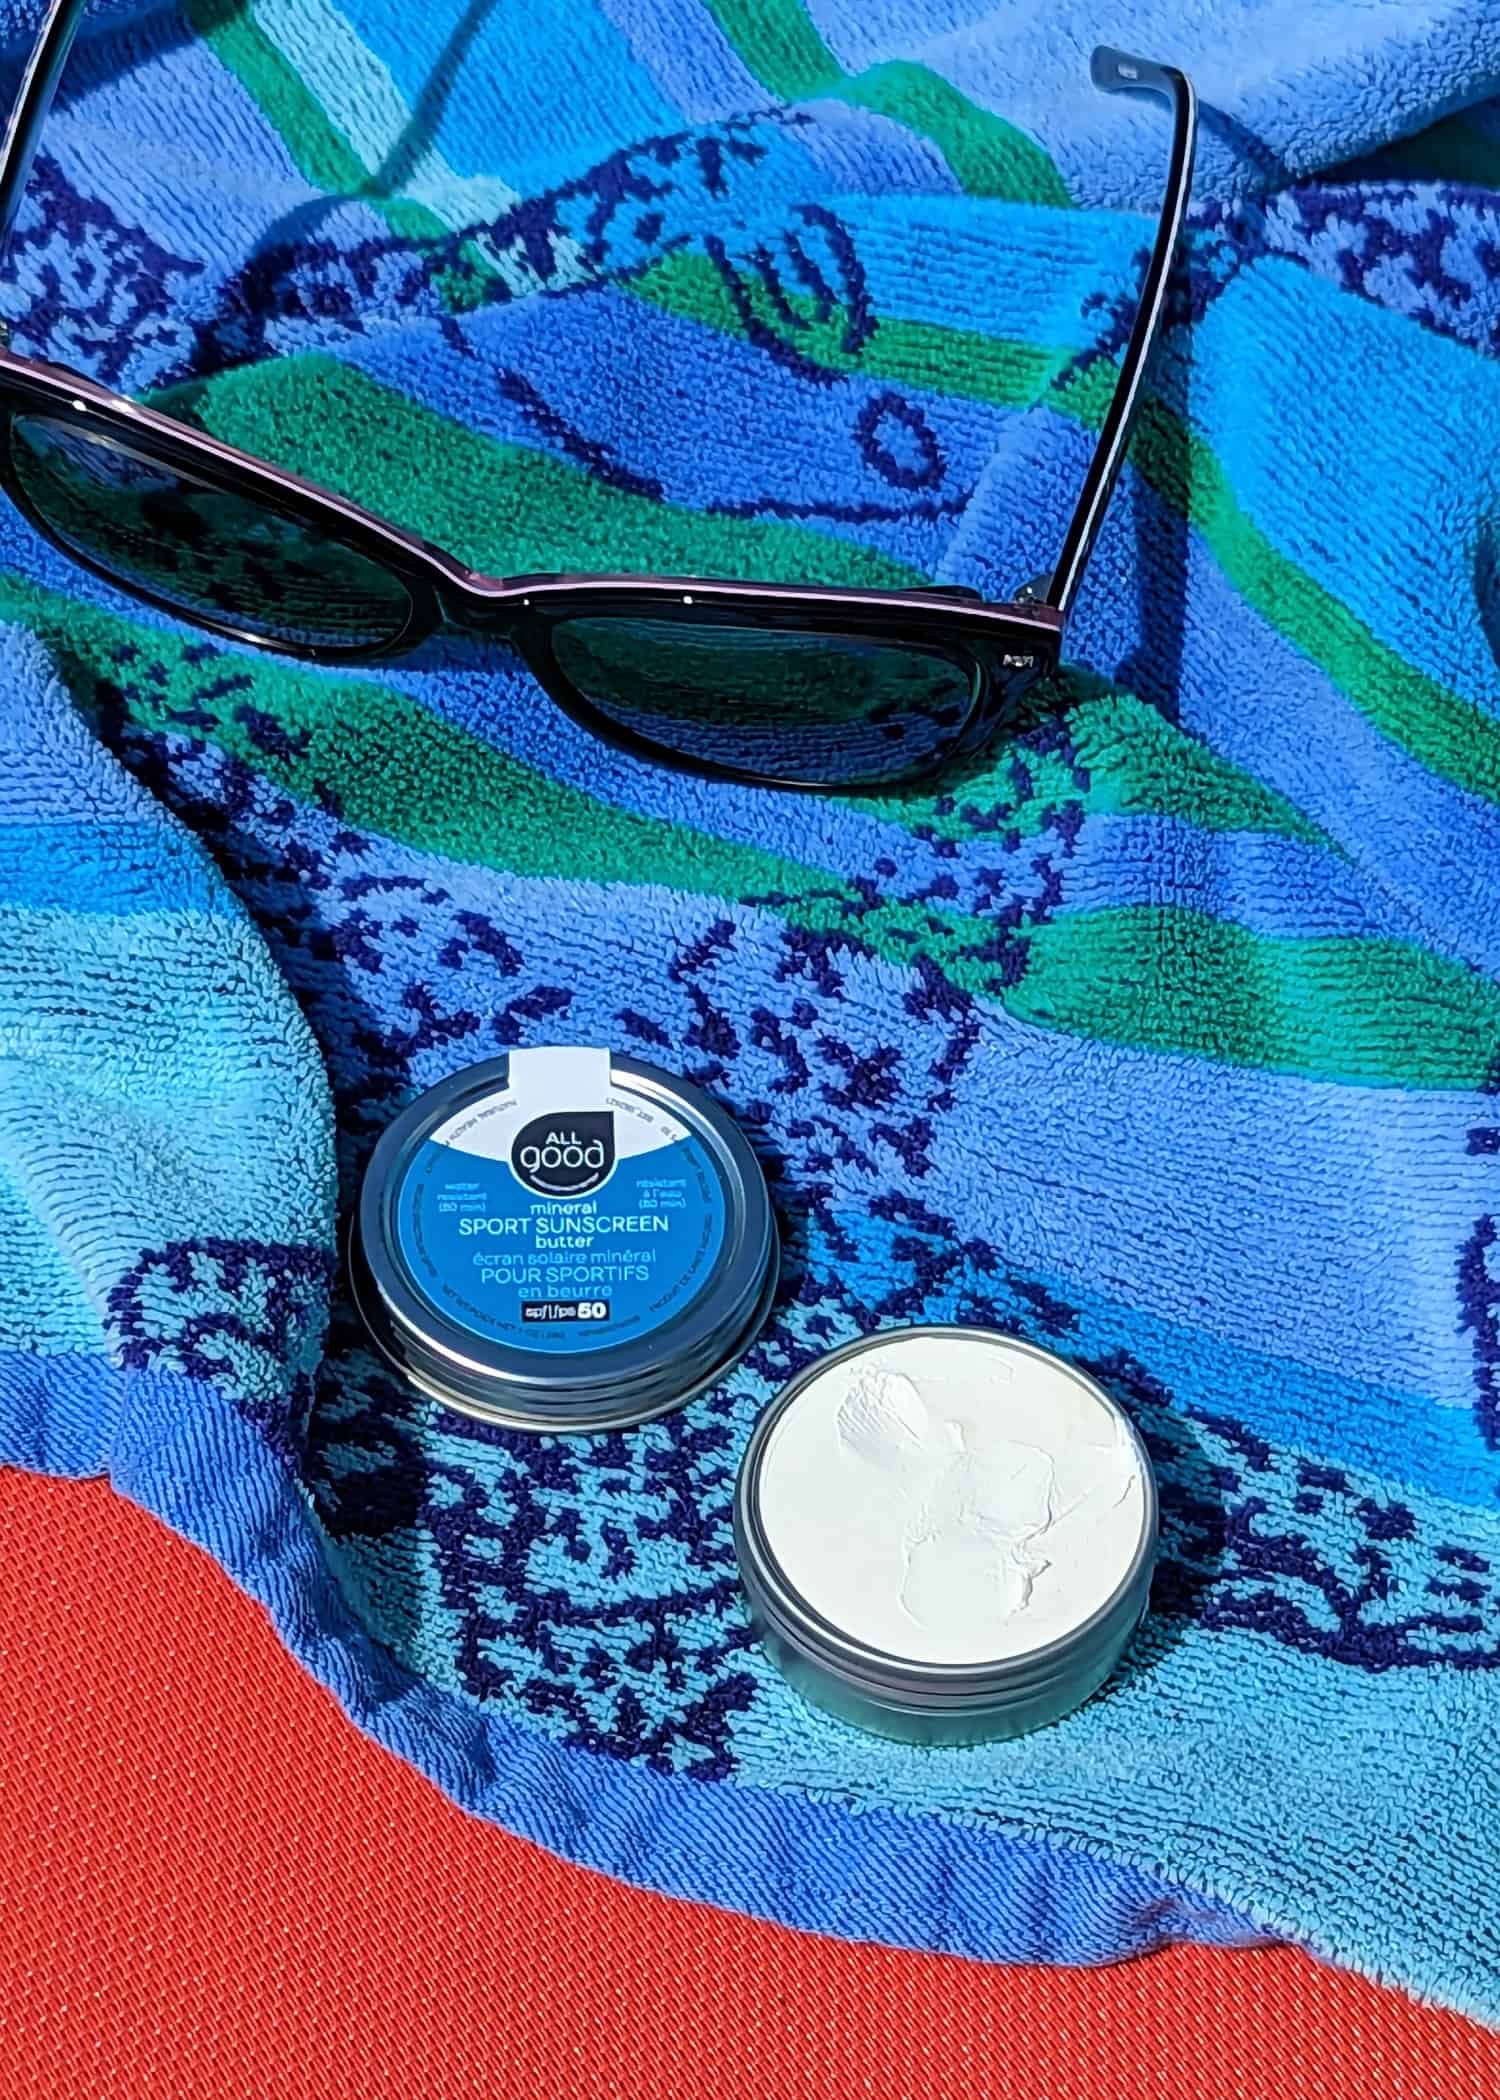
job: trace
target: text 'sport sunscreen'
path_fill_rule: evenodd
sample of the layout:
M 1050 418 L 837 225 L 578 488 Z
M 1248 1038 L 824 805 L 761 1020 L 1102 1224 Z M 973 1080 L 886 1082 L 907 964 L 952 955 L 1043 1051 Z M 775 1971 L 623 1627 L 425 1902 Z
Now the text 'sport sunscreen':
M 350 1236 L 350 1271 L 356 1306 L 378 1349 L 416 1386 L 449 1406 L 510 1429 L 593 1433 L 637 1424 L 677 1407 L 716 1381 L 740 1358 L 766 1320 L 778 1277 L 778 1241 L 763 1174 L 747 1141 L 725 1112 L 695 1086 L 646 1064 L 601 1048 L 526 1048 L 457 1073 L 418 1097 L 383 1134 L 367 1167 Z
M 1157 1548 L 1157 1494 L 1151 1460 L 1127 1416 L 1096 1381 L 1049 1352 L 989 1330 L 933 1326 L 883 1331 L 816 1360 L 784 1389 L 756 1424 L 740 1473 L 735 1504 L 736 1550 L 754 1621 L 769 1655 L 796 1689 L 833 1714 L 866 1729 L 919 1744 L 957 1744 L 1018 1735 L 1056 1721 L 1099 1690 L 1119 1662 L 1145 1610 Z

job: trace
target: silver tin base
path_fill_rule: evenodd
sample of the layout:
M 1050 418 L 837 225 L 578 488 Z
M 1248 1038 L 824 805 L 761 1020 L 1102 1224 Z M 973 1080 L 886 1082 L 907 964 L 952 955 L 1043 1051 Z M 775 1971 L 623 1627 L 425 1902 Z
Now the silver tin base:
M 865 1732 L 920 1747 L 960 1747 L 1021 1737 L 1059 1721 L 1094 1696 L 1114 1674 L 1144 1615 L 1144 1600 L 1134 1619 L 1124 1627 L 1118 1644 L 1100 1653 L 1091 1668 L 1049 1688 L 1024 1692 L 1001 1707 L 992 1699 L 946 1709 L 925 1709 L 862 1690 L 809 1656 L 752 1609 L 752 1625 L 778 1671 L 803 1698 L 839 1721 Z

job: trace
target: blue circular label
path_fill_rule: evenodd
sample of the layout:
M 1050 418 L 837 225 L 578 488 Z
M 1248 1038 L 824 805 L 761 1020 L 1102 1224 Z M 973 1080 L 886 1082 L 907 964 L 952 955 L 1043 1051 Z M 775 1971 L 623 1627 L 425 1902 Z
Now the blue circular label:
M 476 1336 L 529 1352 L 559 1355 L 606 1349 L 654 1333 L 686 1312 L 712 1280 L 726 1237 L 726 1202 L 719 1172 L 707 1145 L 669 1109 L 612 1081 L 607 1063 L 584 1065 L 585 1053 L 555 1053 L 543 1064 L 538 1053 L 516 1052 L 506 1089 L 458 1113 L 422 1142 L 408 1162 L 395 1201 L 396 1244 L 412 1282 L 439 1313 Z

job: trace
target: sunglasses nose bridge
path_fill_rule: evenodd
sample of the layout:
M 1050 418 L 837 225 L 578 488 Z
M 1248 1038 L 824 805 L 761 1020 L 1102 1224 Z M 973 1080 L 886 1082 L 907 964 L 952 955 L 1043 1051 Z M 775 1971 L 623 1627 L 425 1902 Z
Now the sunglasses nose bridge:
M 512 639 L 530 613 L 523 588 L 512 580 L 490 577 L 477 572 L 444 575 L 436 584 L 434 593 L 444 626 L 500 640 Z
M 476 634 L 488 640 L 505 640 L 514 629 L 518 603 L 498 577 L 452 573 L 445 564 L 445 574 L 433 578 L 433 602 L 437 608 L 437 625 L 460 634 Z

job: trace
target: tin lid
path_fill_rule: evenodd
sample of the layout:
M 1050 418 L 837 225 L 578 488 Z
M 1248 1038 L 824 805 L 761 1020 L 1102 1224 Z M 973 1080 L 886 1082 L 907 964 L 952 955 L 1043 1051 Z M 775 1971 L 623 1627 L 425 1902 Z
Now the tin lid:
M 604 1048 L 527 1048 L 454 1074 L 413 1101 L 381 1137 L 366 1171 L 350 1236 L 350 1271 L 356 1305 L 377 1346 L 414 1383 L 446 1404 L 506 1427 L 588 1432 L 630 1425 L 678 1407 L 730 1368 L 765 1322 L 778 1276 L 777 1234 L 763 1175 L 751 1147 L 726 1112 L 690 1083 Z
M 1144 1610 L 1157 1551 L 1158 1501 L 1152 1462 L 1129 1418 L 1091 1377 L 1047 1351 L 990 1329 L 919 1325 L 869 1335 L 816 1360 L 788 1384 L 760 1417 L 741 1465 L 735 1500 L 735 1538 L 742 1579 L 757 1621 L 803 1665 L 890 1708 L 919 1712 L 1003 1710 L 1055 1691 L 1059 1710 L 1096 1687 Z

